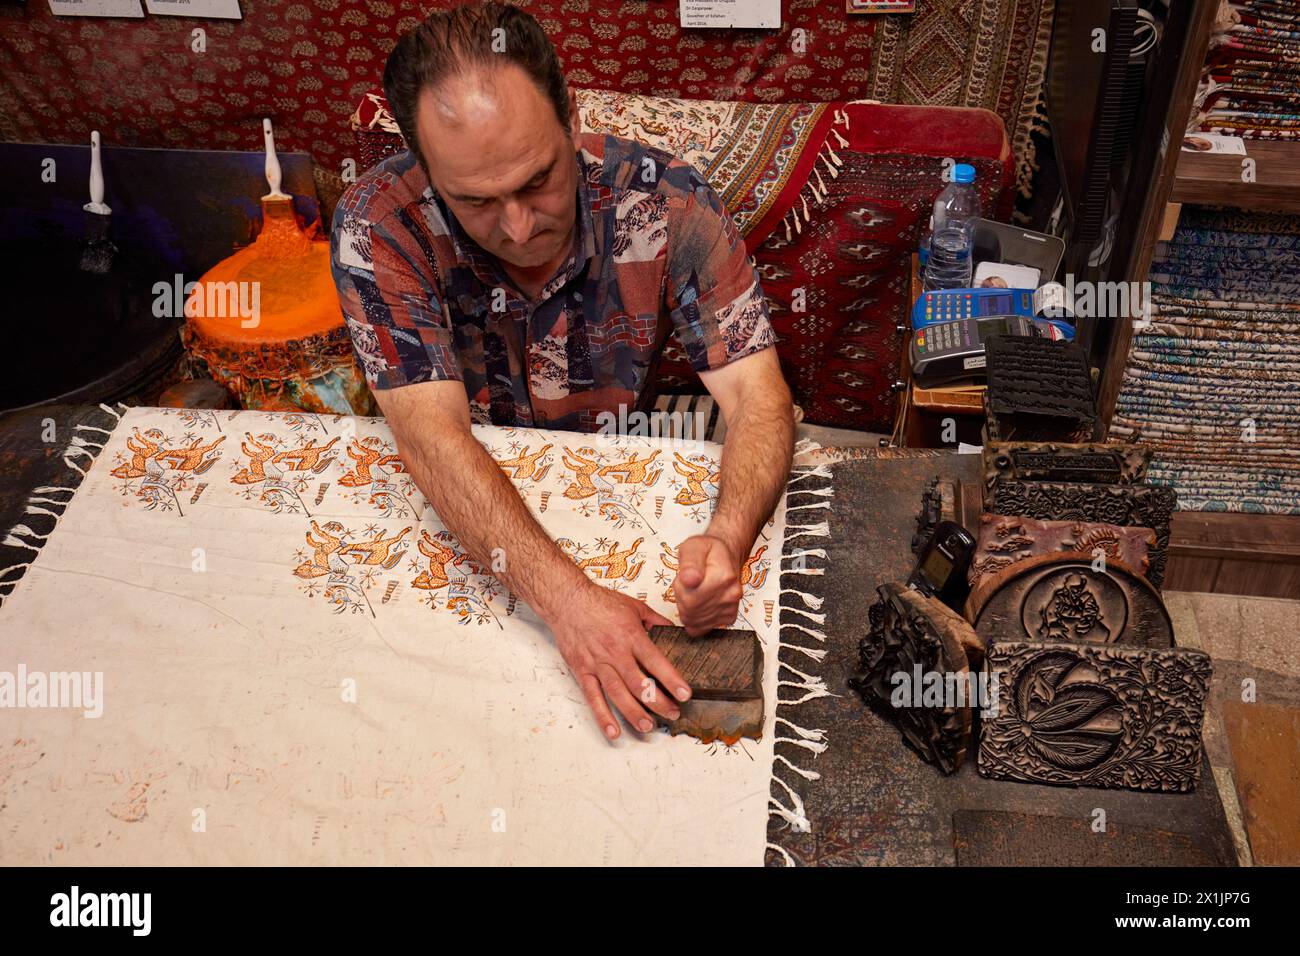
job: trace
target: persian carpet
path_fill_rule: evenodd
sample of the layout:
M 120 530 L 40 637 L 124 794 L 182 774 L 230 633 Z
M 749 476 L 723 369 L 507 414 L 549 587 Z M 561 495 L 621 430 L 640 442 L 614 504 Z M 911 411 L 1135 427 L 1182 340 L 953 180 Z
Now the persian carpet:
M 38 488 L 26 510 L 58 518 L 49 536 L 18 525 L 4 541 L 32 552 L 29 562 L 0 570 L 10 589 L 0 610 L 0 672 L 100 674 L 102 717 L 86 717 L 80 708 L 27 707 L 8 711 L 0 749 L 1 863 L 14 864 L 474 863 L 479 864 L 758 864 L 784 849 L 767 835 L 769 815 L 796 832 L 809 832 L 801 801 L 785 777 L 816 780 L 810 760 L 826 749 L 822 730 L 800 726 L 799 707 L 828 693 L 819 671 L 820 600 L 800 586 L 825 570 L 829 466 L 795 469 L 787 495 L 744 563 L 740 625 L 755 628 L 764 646 L 765 729 L 761 739 L 728 746 L 660 732 L 605 741 L 541 621 L 462 551 L 407 476 L 383 420 L 299 413 L 141 408 L 80 429 L 65 458 L 78 482 Z M 595 582 L 636 596 L 676 620 L 671 593 L 677 543 L 705 527 L 716 497 L 721 446 L 699 442 L 484 427 L 474 431 L 548 532 Z

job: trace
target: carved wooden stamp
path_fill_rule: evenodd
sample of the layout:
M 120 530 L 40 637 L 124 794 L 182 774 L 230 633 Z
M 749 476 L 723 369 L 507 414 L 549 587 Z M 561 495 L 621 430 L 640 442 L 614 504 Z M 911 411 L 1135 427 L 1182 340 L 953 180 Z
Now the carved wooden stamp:
M 984 645 L 1007 640 L 1083 643 L 1117 643 L 1164 649 L 1173 645 L 1173 628 L 1160 594 L 1141 576 L 1116 559 L 1107 560 L 1102 571 L 1090 553 L 1065 552 L 1029 558 L 983 578 L 966 603 L 966 613 Z
M 869 611 L 870 631 L 859 643 L 860 673 L 847 682 L 873 710 L 899 727 L 904 743 L 924 760 L 950 775 L 962 765 L 970 744 L 973 706 L 984 705 L 979 696 L 979 668 L 984 652 L 968 622 L 937 600 L 894 583 L 878 587 L 879 600 Z
M 763 727 L 764 705 L 762 684 L 763 652 L 757 636 L 751 629 L 716 629 L 695 639 L 687 635 L 685 628 L 672 626 L 654 626 L 648 629 L 650 637 L 692 688 L 692 700 L 680 705 L 681 716 L 675 722 L 656 717 L 674 735 L 684 733 L 706 742 L 718 740 L 731 745 L 742 737 L 760 738 Z M 669 693 L 662 688 L 656 686 L 657 693 Z
M 1135 444 L 1039 442 L 1030 441 L 1010 442 L 992 441 L 984 446 L 982 454 L 984 468 L 985 502 L 989 502 L 992 485 L 998 478 L 1112 484 L 1134 484 L 1144 481 L 1152 453 L 1151 448 Z
M 999 571 L 1017 561 L 1038 555 L 1069 551 L 1078 551 L 1121 561 L 1130 569 L 1145 575 L 1149 564 L 1148 550 L 1155 545 L 1155 534 L 1150 528 L 1124 527 L 1102 523 L 1075 521 L 1041 521 L 1020 516 L 986 514 L 981 514 L 975 554 L 968 571 L 968 582 L 974 589 L 985 576 Z
M 1042 520 L 1076 520 L 1152 529 L 1156 537 L 1155 545 L 1149 548 L 1148 580 L 1158 588 L 1163 580 L 1169 537 L 1169 522 L 1176 505 L 1176 493 L 1172 488 L 1144 485 L 1104 485 L 1055 482 L 1028 482 L 1001 478 L 994 482 L 992 512 L 1002 515 L 1020 515 Z
M 1094 644 L 1046 644 L 1002 641 L 988 650 L 987 667 L 997 678 L 997 715 L 984 721 L 978 749 L 978 769 L 982 776 L 1043 784 L 1183 792 L 1194 790 L 1199 774 L 1204 703 L 1212 671 L 1210 657 L 1199 651 L 1183 649 L 1158 650 Z
M 1083 442 L 1092 439 L 1097 415 L 1086 351 L 1076 344 L 1024 336 L 994 336 L 986 344 L 988 386 L 985 395 L 987 441 L 1037 440 L 1042 441 Z

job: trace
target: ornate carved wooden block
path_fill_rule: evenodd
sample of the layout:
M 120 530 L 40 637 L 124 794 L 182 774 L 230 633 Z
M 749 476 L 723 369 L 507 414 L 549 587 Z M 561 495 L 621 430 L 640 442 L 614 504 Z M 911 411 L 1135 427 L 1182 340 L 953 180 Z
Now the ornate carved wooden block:
M 1086 351 L 1073 343 L 1023 336 L 995 336 L 986 343 L 987 377 L 988 383 L 985 400 L 988 441 L 1034 440 L 1042 441 L 1083 442 L 1092 438 L 1097 415 Z
M 847 682 L 876 713 L 896 724 L 908 748 L 949 775 L 962 765 L 970 743 L 973 706 L 983 705 L 977 691 L 978 671 L 984 652 L 968 622 L 936 599 L 892 583 L 878 587 L 879 600 L 869 611 L 870 632 L 859 644 L 860 673 Z
M 1159 593 L 1141 576 L 1117 559 L 1106 560 L 1102 571 L 1089 552 L 1064 552 L 1029 558 L 983 578 L 966 603 L 966 612 L 984 646 L 1006 640 L 1046 641 L 1080 643 L 1115 643 L 1161 648 L 1173 646 L 1172 624 Z
M 1020 516 L 981 514 L 975 554 L 968 571 L 968 581 L 973 589 L 983 578 L 1016 562 L 1033 556 L 1068 551 L 1079 551 L 1097 556 L 1097 551 L 1108 560 L 1118 559 L 1131 569 L 1145 575 L 1149 566 L 1148 550 L 1155 545 L 1155 533 L 1149 528 L 1123 527 L 1102 523 L 1075 521 L 1041 521 Z
M 695 639 L 687 635 L 684 627 L 654 626 L 649 629 L 650 638 L 692 687 L 692 700 L 680 705 L 681 717 L 675 721 L 660 720 L 674 736 L 683 732 L 706 742 L 719 740 L 731 745 L 742 737 L 760 738 L 763 727 L 764 705 L 762 684 L 763 656 L 761 645 L 754 631 L 741 629 L 716 629 Z M 659 693 L 668 693 L 662 688 L 656 688 Z
M 1113 484 L 1134 484 L 1144 481 L 1152 453 L 1151 447 L 1134 444 L 1039 442 L 1024 441 L 1020 442 L 990 442 L 984 446 L 982 454 L 984 468 L 985 500 L 987 505 L 993 484 L 998 478 Z
M 1035 783 L 1179 792 L 1194 790 L 1199 774 L 1204 703 L 1211 675 L 1211 659 L 1200 651 L 1184 649 L 1159 650 L 1095 644 L 1045 644 L 1010 641 L 990 647 L 986 666 L 996 677 L 998 689 L 997 715 L 984 720 L 978 750 L 978 770 L 983 776 Z
M 998 478 L 993 489 L 992 512 L 1002 515 L 1020 515 L 1042 520 L 1072 520 L 1104 523 L 1121 526 L 1151 528 L 1156 536 L 1155 546 L 1149 548 L 1148 580 L 1158 588 L 1162 584 L 1168 545 L 1170 517 L 1176 506 L 1176 492 L 1171 488 L 1146 485 L 1106 485 L 1057 482 L 1030 482 Z

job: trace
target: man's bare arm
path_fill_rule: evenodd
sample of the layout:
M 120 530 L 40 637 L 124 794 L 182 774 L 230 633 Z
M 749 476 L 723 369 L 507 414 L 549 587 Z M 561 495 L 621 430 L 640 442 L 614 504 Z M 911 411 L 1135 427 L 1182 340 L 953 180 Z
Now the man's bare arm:
M 794 430 L 792 401 L 773 348 L 769 348 L 700 375 L 702 380 L 714 397 L 728 426 L 722 455 L 719 499 L 706 534 L 687 539 L 679 549 L 679 570 L 675 587 L 679 610 L 689 633 L 697 634 L 735 622 L 742 590 L 738 575 L 759 532 L 772 513 L 788 479 L 793 450 Z
M 670 623 L 636 600 L 593 584 L 546 533 L 523 502 L 516 488 L 472 433 L 463 383 L 441 380 L 375 392 L 395 439 L 405 467 L 442 521 L 477 562 L 490 569 L 551 627 L 562 655 L 569 664 L 605 734 L 612 739 L 620 734 L 605 697 L 639 730 L 653 729 L 642 704 L 672 720 L 679 714 L 674 702 L 655 692 L 647 671 L 684 701 L 690 694 L 685 682 L 644 632 L 649 623 Z

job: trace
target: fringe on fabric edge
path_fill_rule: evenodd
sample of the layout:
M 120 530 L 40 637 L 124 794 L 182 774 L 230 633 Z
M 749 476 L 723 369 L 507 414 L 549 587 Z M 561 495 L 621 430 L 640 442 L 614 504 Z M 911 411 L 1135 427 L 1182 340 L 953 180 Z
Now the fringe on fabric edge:
M 814 211 L 823 207 L 829 193 L 822 169 L 832 179 L 837 178 L 843 162 L 832 144 L 832 139 L 836 140 L 841 148 L 847 148 L 849 144 L 836 127 L 851 128 L 847 110 L 836 107 L 833 113 L 833 122 L 822 145 L 818 150 L 807 180 L 799 190 L 798 200 L 782 219 L 785 239 L 788 243 L 797 235 L 802 235 L 803 223 L 811 223 L 812 217 L 809 207 L 809 196 Z
M 1032 179 L 1039 166 L 1032 137 L 1035 132 L 1048 130 L 1050 126 L 1047 116 L 1045 96 L 1046 78 L 1052 25 L 1055 12 L 1055 0 L 1045 0 L 1040 10 L 1038 28 L 1035 32 L 1029 67 L 1030 79 L 1023 93 L 1019 118 L 1012 145 L 1015 164 L 1015 190 L 1018 195 L 1027 199 L 1032 196 Z
M 92 466 L 127 409 L 126 405 L 117 402 L 117 409 L 101 403 L 99 407 L 113 418 L 112 427 L 105 428 L 84 424 L 74 425 L 74 433 L 62 457 L 65 465 L 77 475 L 65 478 L 63 484 L 36 487 L 28 497 L 24 513 L 34 515 L 43 515 L 53 518 L 53 525 L 48 533 L 40 534 L 28 525 L 20 523 L 10 528 L 0 541 L 4 545 L 33 552 L 31 560 L 19 562 L 0 567 L 0 608 L 17 587 L 51 535 L 82 482 L 87 476 L 87 469 Z M 82 437 L 78 432 L 100 433 L 105 437 L 98 442 Z
M 810 700 L 831 695 L 823 676 L 816 671 L 826 655 L 825 644 L 824 577 L 828 559 L 824 544 L 830 533 L 829 525 L 832 472 L 829 464 L 824 463 L 811 467 L 794 466 L 786 491 L 786 529 L 781 551 L 778 626 L 778 680 L 774 707 L 774 752 L 768 806 L 769 816 L 781 819 L 796 833 L 808 833 L 811 829 L 801 796 L 782 775 L 794 774 L 808 781 L 817 781 L 821 775 L 806 765 L 827 749 L 825 730 L 801 726 L 793 709 Z M 765 863 L 773 865 L 780 861 L 789 866 L 796 865 L 788 850 L 769 838 L 765 848 Z

